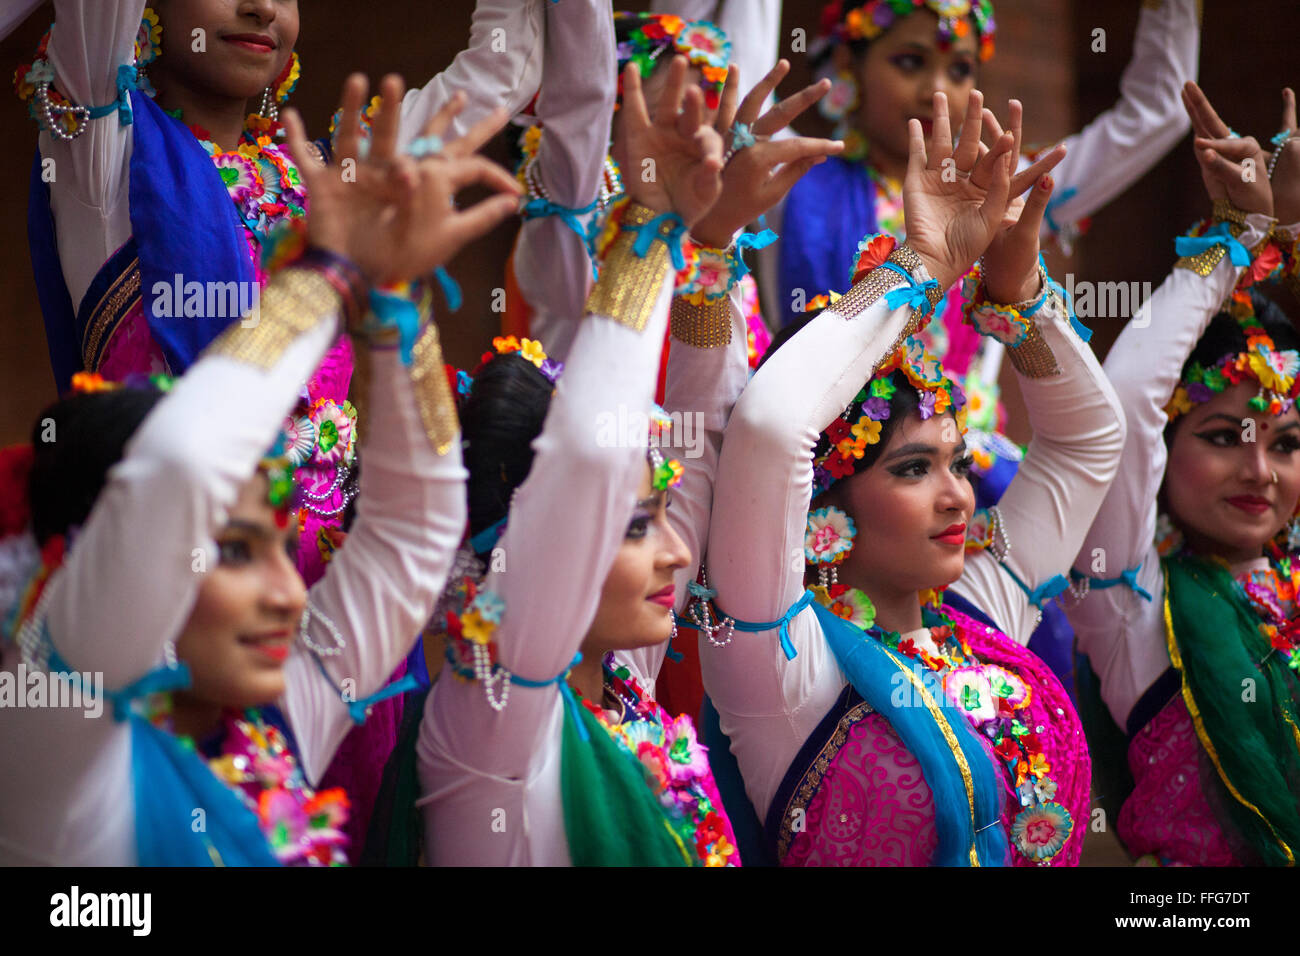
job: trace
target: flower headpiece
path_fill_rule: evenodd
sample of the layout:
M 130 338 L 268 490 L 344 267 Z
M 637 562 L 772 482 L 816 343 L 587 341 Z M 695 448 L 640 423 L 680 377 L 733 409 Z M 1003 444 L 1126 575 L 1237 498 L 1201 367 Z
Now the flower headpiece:
M 822 432 L 814 449 L 814 497 L 832 486 L 837 480 L 854 474 L 867 446 L 880 442 L 884 422 L 891 416 L 890 402 L 898 387 L 892 373 L 900 372 L 918 393 L 920 414 L 923 420 L 953 410 L 960 429 L 965 430 L 965 395 L 960 385 L 945 376 L 938 358 L 927 351 L 918 337 L 909 337 L 889 356 L 841 415 Z
M 1249 380 L 1258 384 L 1261 390 L 1249 400 L 1250 408 L 1277 416 L 1289 411 L 1300 392 L 1300 353 L 1292 349 L 1280 350 L 1258 321 L 1248 292 L 1241 288 L 1233 292 L 1227 311 L 1240 325 L 1247 341 L 1245 351 L 1227 354 L 1209 367 L 1191 363 L 1184 378 L 1178 385 L 1164 410 L 1170 423 L 1179 415 L 1190 411 L 1194 405 L 1206 402 L 1229 387 Z
M 563 362 L 549 358 L 540 342 L 536 340 L 527 338 L 519 339 L 515 335 L 493 337 L 493 352 L 485 352 L 481 357 L 479 370 L 497 355 L 517 354 L 520 358 L 534 365 L 544 377 L 554 385 L 558 383 L 559 378 L 564 368 Z M 461 391 L 459 379 L 456 384 L 458 395 Z M 472 376 L 469 384 L 472 386 Z M 466 387 L 465 394 L 469 393 Z
M 668 51 L 686 56 L 690 64 L 700 68 L 703 75 L 702 87 L 707 107 L 714 110 L 718 107 L 722 90 L 727 76 L 731 45 L 725 33 L 712 22 L 702 20 L 689 22 L 675 15 L 663 14 L 615 12 L 616 31 L 622 23 L 639 22 L 617 46 L 619 74 L 618 85 L 618 103 L 622 100 L 622 71 L 630 61 L 637 64 L 643 79 L 649 77 L 658 58 Z
M 966 36 L 973 25 L 979 45 L 978 56 L 982 62 L 993 57 L 996 27 L 991 0 L 871 0 L 845 12 L 843 0 L 834 0 L 823 8 L 819 44 L 821 51 L 841 42 L 874 40 L 895 25 L 897 21 L 919 10 L 928 9 L 939 17 L 937 38 L 940 49 L 945 51 L 955 40 Z

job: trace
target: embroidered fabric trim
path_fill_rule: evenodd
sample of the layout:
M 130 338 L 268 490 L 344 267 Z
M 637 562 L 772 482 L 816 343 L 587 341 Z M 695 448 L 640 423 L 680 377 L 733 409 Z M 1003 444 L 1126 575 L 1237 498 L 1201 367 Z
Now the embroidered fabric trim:
M 242 322 L 232 324 L 209 347 L 210 354 L 218 354 L 265 369 L 273 367 L 294 340 L 317 325 L 321 320 L 334 317 L 342 302 L 342 297 L 330 281 L 314 269 L 290 267 L 286 269 L 262 291 L 260 306 L 260 322 L 247 328 Z

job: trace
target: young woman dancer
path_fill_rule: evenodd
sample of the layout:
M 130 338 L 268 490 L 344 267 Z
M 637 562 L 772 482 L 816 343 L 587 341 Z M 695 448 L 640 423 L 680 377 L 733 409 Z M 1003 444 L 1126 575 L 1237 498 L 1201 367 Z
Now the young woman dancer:
M 1078 722 L 1064 690 L 1043 663 L 1023 649 L 1036 622 L 1034 598 L 1065 572 L 1061 559 L 1083 535 L 1071 516 L 1096 509 L 1113 474 L 1123 439 L 1123 416 L 1093 356 L 1074 332 L 1059 295 L 1038 266 L 1038 228 L 1052 188 L 1045 174 L 1064 154 L 1060 147 L 1012 178 L 1013 133 L 999 134 L 992 150 L 980 149 L 981 113 L 974 96 L 954 152 L 944 96 L 936 93 L 934 132 L 927 152 L 914 120 L 907 188 L 910 240 L 900 247 L 887 235 L 863 240 L 854 288 L 774 350 L 739 400 L 726 432 L 716 484 L 707 569 L 717 600 L 713 627 L 700 638 L 704 678 L 775 859 L 784 864 L 989 864 L 1078 862 L 1090 769 Z M 960 421 L 964 397 L 914 336 L 931 307 L 987 246 L 971 319 L 990 333 L 1017 324 L 1025 334 L 1011 353 L 1036 427 L 1033 449 L 997 512 L 976 515 Z M 1034 186 L 1014 225 L 1000 224 L 1014 194 Z M 818 586 L 805 594 L 804 572 L 819 567 Z M 921 606 L 951 584 L 936 612 Z M 968 538 L 978 552 L 965 560 Z M 944 177 L 947 163 L 962 174 Z
M 1296 409 L 1300 340 L 1284 313 L 1252 287 L 1278 270 L 1295 275 L 1295 241 L 1300 232 L 1300 163 L 1294 95 L 1287 89 L 1282 129 L 1267 154 L 1252 137 L 1235 138 L 1196 86 L 1189 83 L 1184 96 L 1196 132 L 1195 151 L 1214 210 L 1212 219 L 1176 242 L 1180 257 L 1174 270 L 1116 341 L 1104 365 L 1128 414 L 1129 432 L 1118 475 L 1089 532 L 1075 566 L 1091 589 L 1069 613 L 1114 725 L 1110 728 L 1117 761 L 1103 791 L 1115 795 L 1113 825 L 1129 851 L 1143 863 L 1159 865 L 1294 864 L 1300 845 L 1300 738 L 1297 733 L 1296 572 L 1299 541 L 1294 520 L 1300 495 L 1300 413 Z M 1094 736 L 1100 768 L 1105 746 Z
M 500 128 L 506 117 L 492 115 L 463 140 L 450 139 L 436 162 L 397 155 L 397 107 L 376 115 L 370 161 L 359 163 L 355 181 L 344 183 L 336 166 L 303 174 L 316 194 L 305 255 L 275 274 L 263 298 L 258 323 L 231 326 L 165 395 L 137 388 L 102 391 L 103 379 L 85 377 L 93 391 L 57 403 L 35 427 L 30 480 L 32 526 L 44 559 L 11 617 L 15 640 L 4 648 L 4 669 L 67 699 L 70 681 L 88 707 L 7 708 L 0 750 L 6 765 L 25 768 L 0 782 L 0 853 L 7 862 L 108 865 L 326 864 L 344 862 L 347 795 L 313 788 L 351 724 L 408 651 L 445 578 L 464 519 L 458 431 L 434 327 L 425 327 L 405 363 L 393 328 L 364 323 L 368 287 L 421 276 L 514 211 L 517 192 L 509 173 L 472 154 L 470 146 Z M 307 590 L 291 559 L 296 536 L 293 470 L 284 435 L 271 444 L 307 376 L 340 332 L 340 319 L 374 367 L 363 503 L 352 534 L 323 579 Z M 345 89 L 344 145 L 355 150 L 366 82 L 354 76 Z M 450 206 L 457 190 L 474 182 L 502 194 L 460 212 Z M 445 135 L 457 108 L 453 103 L 432 120 L 426 135 Z M 299 120 L 290 116 L 291 145 L 300 156 L 307 147 Z M 394 78 L 383 89 L 396 104 L 402 84 Z
M 671 255 L 679 234 L 701 219 L 721 190 L 722 140 L 703 120 L 703 96 L 687 78 L 687 61 L 675 57 L 651 122 L 635 64 L 624 71 L 624 118 L 629 158 L 652 161 L 658 177 L 628 181 L 629 197 L 614 213 L 618 224 L 562 374 L 534 341 L 498 343 L 503 352 L 481 368 L 465 404 L 471 547 L 488 560 L 462 581 L 449 614 L 448 665 L 429 695 L 417 750 L 426 828 L 426 861 L 438 864 L 577 864 L 733 865 L 739 862 L 731 832 L 689 717 L 673 719 L 654 702 L 638 676 L 613 661 L 611 652 L 663 644 L 671 634 L 675 576 L 692 558 L 667 518 L 668 491 L 682 467 L 645 448 L 645 432 L 672 291 Z

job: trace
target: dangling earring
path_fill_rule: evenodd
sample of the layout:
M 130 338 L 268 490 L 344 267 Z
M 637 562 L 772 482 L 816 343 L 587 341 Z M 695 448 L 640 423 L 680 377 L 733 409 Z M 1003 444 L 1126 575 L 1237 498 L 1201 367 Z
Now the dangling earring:
M 859 106 L 859 89 L 855 78 L 850 70 L 841 70 L 831 77 L 831 89 L 818 102 L 819 112 L 830 121 L 837 123 L 851 114 Z
M 291 55 L 284 68 L 271 85 L 265 88 L 259 113 L 265 118 L 273 122 L 278 121 L 279 106 L 287 101 L 291 92 L 295 89 L 301 73 L 300 59 L 295 50 Z
M 827 506 L 812 512 L 808 515 L 804 547 L 806 562 L 818 568 L 820 588 L 827 589 L 837 583 L 836 565 L 844 560 L 852 550 L 857 532 L 853 519 L 840 509 L 833 506 Z
M 308 650 L 321 657 L 334 657 L 339 655 L 346 649 L 346 642 L 335 623 L 308 600 L 305 604 L 300 622 L 299 633 L 300 640 Z M 315 644 L 308 634 L 310 619 L 314 615 L 325 628 L 333 642 L 333 647 L 325 647 Z

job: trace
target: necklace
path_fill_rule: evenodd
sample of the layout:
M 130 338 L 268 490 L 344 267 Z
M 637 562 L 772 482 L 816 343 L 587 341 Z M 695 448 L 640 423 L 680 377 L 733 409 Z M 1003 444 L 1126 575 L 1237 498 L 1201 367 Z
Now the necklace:
M 622 719 L 612 719 L 609 712 L 585 698 L 575 688 L 569 688 L 582 706 L 586 707 L 623 752 L 640 763 L 663 808 L 668 823 L 684 846 L 692 848 L 703 866 L 726 866 L 739 864 L 734 845 L 730 841 L 723 809 L 714 799 L 716 794 L 706 751 L 699 743 L 693 723 L 687 714 L 671 719 L 659 704 L 648 697 L 625 666 L 614 666 L 613 655 L 607 655 L 602 665 L 605 698 L 619 704 Z
M 341 787 L 317 793 L 308 785 L 295 756 L 279 729 L 265 721 L 257 708 L 242 712 L 227 712 L 223 717 L 221 753 L 207 761 L 210 770 L 239 796 L 247 808 L 254 813 L 276 857 L 282 864 L 315 865 L 346 865 L 343 849 L 347 839 L 341 829 L 348 816 L 349 802 Z
M 1000 665 L 983 663 L 973 654 L 950 616 L 924 607 L 922 615 L 929 619 L 928 633 L 933 650 L 919 645 L 917 641 L 875 626 L 854 625 L 867 636 L 939 674 L 944 693 L 978 733 L 989 740 L 1023 807 L 1011 825 L 1012 843 L 1018 853 L 1043 865 L 1065 845 L 1074 825 L 1068 809 L 1053 800 L 1057 789 L 1039 737 L 1047 728 L 1028 725 L 1032 689 L 1013 671 Z M 858 589 L 838 585 L 817 594 L 819 603 L 831 608 L 833 602 L 843 608 L 870 606 L 869 598 Z M 852 622 L 848 614 L 834 612 Z
M 256 114 L 250 114 L 239 145 L 234 151 L 223 151 L 211 138 L 211 134 L 201 127 L 191 126 L 191 130 L 214 163 L 246 227 L 260 245 L 280 222 L 305 216 L 306 195 L 297 169 L 283 147 L 271 142 L 280 125 Z

